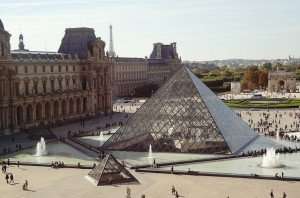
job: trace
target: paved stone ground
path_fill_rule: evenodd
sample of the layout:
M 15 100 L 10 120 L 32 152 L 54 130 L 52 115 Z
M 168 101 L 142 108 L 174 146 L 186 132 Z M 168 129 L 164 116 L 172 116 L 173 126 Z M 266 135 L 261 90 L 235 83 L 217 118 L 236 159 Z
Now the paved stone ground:
M 197 198 L 201 197 L 210 198 L 226 198 L 228 195 L 231 198 L 260 198 L 269 197 L 270 190 L 273 189 L 276 197 L 282 197 L 282 193 L 286 192 L 289 198 L 299 198 L 300 192 L 300 182 L 288 182 L 264 180 L 230 178 L 195 176 L 182 176 L 146 173 L 132 173 L 137 177 L 141 184 L 121 185 L 98 187 L 95 186 L 85 178 L 89 170 L 69 169 L 54 169 L 42 167 L 12 167 L 8 169 L 15 174 L 16 185 L 10 185 L 6 184 L 3 174 L 0 174 L 2 177 L 0 180 L 0 197 L 15 198 L 88 198 L 96 197 L 103 198 L 124 198 L 126 193 L 126 188 L 130 187 L 132 198 L 140 198 L 143 193 L 148 198 L 173 198 L 170 192 L 171 186 L 174 184 L 180 195 L 186 198 Z M 29 191 L 23 191 L 21 187 L 26 178 L 29 182 Z
M 265 114 L 269 115 L 269 117 L 267 121 L 272 124 L 269 129 L 269 131 L 276 131 L 275 129 L 275 125 L 277 125 L 279 130 L 281 127 L 285 132 L 292 131 L 299 131 L 299 127 L 296 125 L 300 126 L 300 120 L 299 116 L 300 114 L 300 110 L 298 109 L 284 109 L 282 110 L 236 110 L 236 112 L 240 113 L 242 118 L 250 127 L 255 128 L 265 128 L 263 127 L 259 127 L 258 123 L 261 119 L 265 120 L 263 115 Z M 252 119 L 253 123 L 250 123 Z M 286 130 L 285 126 L 287 126 Z M 277 118 L 276 116 L 277 113 Z

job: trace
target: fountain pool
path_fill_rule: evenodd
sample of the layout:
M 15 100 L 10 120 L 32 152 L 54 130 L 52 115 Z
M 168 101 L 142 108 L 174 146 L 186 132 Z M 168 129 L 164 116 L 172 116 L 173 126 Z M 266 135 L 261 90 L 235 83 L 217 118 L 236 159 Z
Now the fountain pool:
M 264 168 L 260 166 L 263 157 L 247 158 L 234 159 L 211 162 L 195 163 L 191 164 L 179 165 L 174 167 L 174 170 L 181 170 L 186 171 L 190 170 L 202 172 L 222 173 L 237 174 L 253 174 L 262 175 L 273 176 L 277 173 L 284 172 L 284 175 L 289 176 L 296 177 L 300 177 L 300 153 L 293 153 L 291 154 L 281 154 L 280 159 L 285 165 L 284 167 L 268 168 Z M 170 167 L 163 167 L 160 169 L 170 170 Z
M 36 147 L 36 151 L 35 156 L 40 157 L 40 156 L 44 156 L 48 154 L 45 141 L 43 137 L 41 137 L 40 141 L 37 142 Z
M 261 167 L 266 168 L 279 168 L 284 166 L 280 161 L 279 155 L 281 154 L 276 154 L 276 152 L 274 148 L 268 148 L 265 155 L 263 155 L 262 159 L 262 163 L 260 165 Z
M 65 164 L 77 164 L 78 162 L 81 164 L 88 165 L 92 165 L 96 160 L 92 158 L 87 156 L 81 152 L 68 145 L 58 142 L 54 142 L 52 143 L 48 143 L 47 146 L 47 150 L 48 154 L 43 156 L 43 155 L 37 156 L 39 155 L 35 155 L 36 151 L 35 147 L 31 149 L 26 149 L 22 151 L 7 155 L 3 156 L 0 156 L 0 160 L 3 160 L 8 158 L 13 161 L 27 162 L 38 163 L 50 163 L 53 161 L 64 161 Z

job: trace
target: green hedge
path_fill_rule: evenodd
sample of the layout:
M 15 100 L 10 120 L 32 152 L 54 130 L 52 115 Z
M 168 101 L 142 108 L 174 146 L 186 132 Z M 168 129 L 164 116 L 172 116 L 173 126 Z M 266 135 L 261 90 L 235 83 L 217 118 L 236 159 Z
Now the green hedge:
M 248 100 L 242 99 L 240 100 L 232 100 L 224 101 L 224 103 L 228 106 L 232 108 L 264 108 L 262 109 L 271 108 L 298 108 L 300 105 L 300 100 L 298 99 L 294 99 L 278 100 L 278 103 L 266 103 L 262 103 L 262 101 L 272 101 L 274 102 L 274 100 Z M 256 103 L 255 102 L 255 101 L 260 101 Z

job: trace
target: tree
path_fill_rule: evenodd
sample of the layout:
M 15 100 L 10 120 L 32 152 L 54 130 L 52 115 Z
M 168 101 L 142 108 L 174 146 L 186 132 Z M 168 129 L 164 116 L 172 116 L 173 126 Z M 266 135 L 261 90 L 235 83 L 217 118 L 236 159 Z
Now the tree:
M 268 84 L 268 71 L 264 70 L 260 70 L 259 73 L 258 86 L 259 84 L 260 88 L 266 88 Z

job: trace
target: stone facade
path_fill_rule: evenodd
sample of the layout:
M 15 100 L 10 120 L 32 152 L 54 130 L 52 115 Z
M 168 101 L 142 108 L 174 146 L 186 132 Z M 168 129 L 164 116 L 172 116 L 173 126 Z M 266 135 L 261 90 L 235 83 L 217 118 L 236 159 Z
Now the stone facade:
M 153 50 L 149 58 L 134 58 L 118 57 L 114 58 L 114 96 L 118 97 L 131 96 L 135 94 L 135 89 L 139 87 L 143 86 L 147 84 L 155 84 L 160 86 L 168 80 L 182 65 L 181 61 L 177 54 L 176 43 L 172 43 L 169 45 L 165 45 L 161 43 L 154 43 Z
M 67 28 L 59 52 L 52 52 L 30 51 L 21 49 L 10 51 L 10 35 L 5 29 L 0 19 L 0 134 L 7 134 L 34 127 L 45 126 L 77 119 L 102 113 L 106 114 L 112 112 L 112 95 L 111 80 L 113 63 L 111 59 L 106 56 L 104 52 L 105 44 L 100 38 L 96 38 L 93 29 L 87 28 Z M 75 33 L 77 37 L 71 38 Z M 67 39 L 70 43 L 63 42 Z
M 114 59 L 114 95 L 119 97 L 124 96 L 131 96 L 135 94 L 135 89 L 146 84 L 147 82 L 147 72 L 148 68 L 147 63 L 147 59 L 139 58 L 128 58 L 118 57 Z
M 271 92 L 295 92 L 296 90 L 296 77 L 295 73 L 291 72 L 281 71 L 273 71 L 268 73 L 268 91 Z

